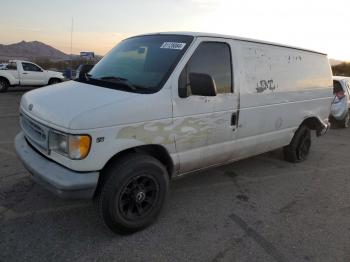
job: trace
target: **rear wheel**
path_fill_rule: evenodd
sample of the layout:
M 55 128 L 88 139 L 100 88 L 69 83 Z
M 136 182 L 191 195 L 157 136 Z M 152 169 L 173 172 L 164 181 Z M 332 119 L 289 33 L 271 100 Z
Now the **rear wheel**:
M 305 160 L 306 160 L 307 156 L 308 156 L 311 145 L 311 132 L 309 128 L 303 125 L 298 128 L 298 129 L 295 133 L 293 138 L 291 142 L 288 146 L 284 147 L 284 155 L 286 160 L 293 163 L 301 162 Z
M 106 170 L 104 182 L 100 185 L 95 200 L 100 216 L 111 230 L 117 233 L 126 234 L 132 233 L 140 230 L 152 224 L 158 216 L 160 212 L 166 197 L 168 189 L 168 175 L 164 166 L 156 159 L 150 156 L 135 153 L 126 156 L 114 163 Z
M 9 86 L 9 85 L 8 81 L 4 79 L 0 79 L 0 92 L 6 92 Z
M 56 84 L 61 82 L 61 80 L 60 79 L 52 78 L 54 79 L 50 79 L 48 84 L 51 85 Z

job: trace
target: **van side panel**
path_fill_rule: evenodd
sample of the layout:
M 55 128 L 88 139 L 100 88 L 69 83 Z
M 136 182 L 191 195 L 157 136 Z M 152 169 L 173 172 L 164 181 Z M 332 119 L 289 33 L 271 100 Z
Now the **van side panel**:
M 239 124 L 237 140 L 262 135 L 270 134 L 271 141 L 265 137 L 265 141 L 261 141 L 261 147 L 263 148 L 272 142 L 275 133 L 285 133 L 284 138 L 280 142 L 280 147 L 289 144 L 294 133 L 304 119 L 315 116 L 322 122 L 327 122 L 332 96 L 332 75 L 327 56 L 321 54 L 289 48 L 265 44 L 253 43 L 242 41 L 236 41 L 237 47 L 236 59 L 238 56 L 240 67 L 237 73 L 239 75 L 240 97 L 240 109 Z
M 197 147 L 191 150 L 177 150 L 180 157 L 181 174 L 212 166 L 234 161 L 266 152 L 288 145 L 292 139 L 296 130 L 304 120 L 310 117 L 317 117 L 321 123 L 327 124 L 332 96 L 332 75 L 327 56 L 322 54 L 280 46 L 236 40 L 229 40 L 231 46 L 234 84 L 234 94 L 238 96 L 237 104 L 238 112 L 237 116 L 238 122 L 237 128 L 230 128 L 233 135 L 231 140 L 215 142 L 208 140 L 207 145 L 202 147 L 206 155 L 200 155 L 200 161 L 196 162 L 196 169 L 192 165 L 194 157 L 199 155 Z M 222 154 L 227 155 L 226 161 L 221 158 Z M 173 96 L 176 96 L 177 88 L 174 88 Z M 214 106 L 214 114 L 218 111 Z M 218 132 L 213 128 L 212 133 Z M 192 102 L 192 106 L 196 107 Z
M 235 85 L 235 93 L 239 95 L 238 127 L 236 131 L 234 140 L 218 144 L 208 144 L 207 149 L 214 160 L 226 147 L 230 149 L 224 152 L 230 154 L 229 161 L 234 161 L 276 149 L 288 145 L 292 139 L 296 130 L 304 120 L 310 117 L 317 117 L 322 123 L 327 124 L 332 96 L 332 75 L 328 60 L 326 55 L 284 47 L 235 40 L 231 43 Z

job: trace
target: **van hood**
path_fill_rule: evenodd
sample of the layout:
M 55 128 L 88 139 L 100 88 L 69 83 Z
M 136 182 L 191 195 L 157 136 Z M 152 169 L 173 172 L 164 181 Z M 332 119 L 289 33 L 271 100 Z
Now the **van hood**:
M 119 110 L 125 113 L 125 111 L 132 100 L 138 100 L 145 95 L 100 87 L 75 81 L 69 81 L 41 88 L 28 92 L 22 97 L 21 104 L 21 111 L 32 117 L 54 125 L 68 129 L 85 129 L 116 125 L 125 123 L 125 119 L 115 118 L 107 116 L 111 110 L 100 110 L 114 104 L 114 115 L 117 115 Z M 99 116 L 94 116 L 96 111 L 99 111 Z M 80 116 L 85 120 L 79 121 Z M 99 118 L 94 120 L 94 117 Z M 133 101 L 132 104 L 137 103 Z

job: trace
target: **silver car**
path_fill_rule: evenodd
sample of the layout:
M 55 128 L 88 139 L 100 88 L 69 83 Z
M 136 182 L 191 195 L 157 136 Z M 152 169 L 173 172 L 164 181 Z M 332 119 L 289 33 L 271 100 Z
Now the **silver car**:
M 333 125 L 345 128 L 349 127 L 350 121 L 349 109 L 350 107 L 350 77 L 338 76 L 333 76 L 333 82 L 334 90 L 333 88 L 334 98 L 332 103 L 331 110 L 330 121 Z

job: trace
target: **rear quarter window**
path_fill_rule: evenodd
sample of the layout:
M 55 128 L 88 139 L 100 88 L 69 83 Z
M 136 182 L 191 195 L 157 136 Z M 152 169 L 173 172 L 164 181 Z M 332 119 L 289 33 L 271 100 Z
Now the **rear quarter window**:
M 7 70 L 17 70 L 17 64 L 14 62 L 10 62 L 6 67 Z

